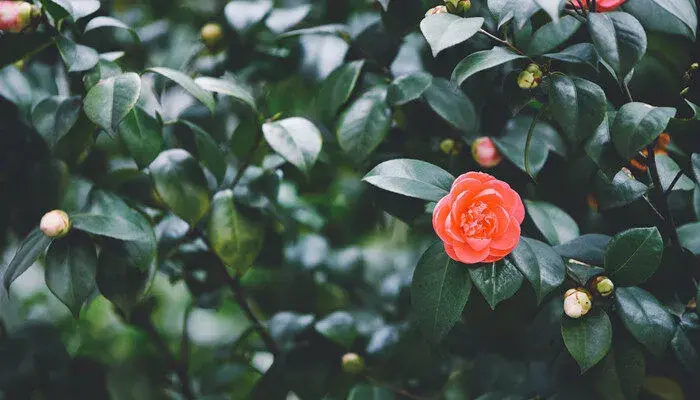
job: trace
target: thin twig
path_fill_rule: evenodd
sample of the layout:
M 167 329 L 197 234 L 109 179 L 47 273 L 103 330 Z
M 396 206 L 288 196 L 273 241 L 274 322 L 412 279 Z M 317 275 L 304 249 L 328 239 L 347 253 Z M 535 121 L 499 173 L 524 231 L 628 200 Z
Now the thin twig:
M 667 189 L 666 190 L 664 194 L 664 197 L 668 197 L 674 187 L 683 175 L 685 171 L 682 169 L 678 171 L 678 172 Z
M 508 47 L 515 52 L 519 54 L 527 57 L 523 52 L 518 49 L 512 44 L 506 40 L 498 38 L 498 37 L 490 33 L 483 29 L 480 29 L 479 32 L 480 33 Z

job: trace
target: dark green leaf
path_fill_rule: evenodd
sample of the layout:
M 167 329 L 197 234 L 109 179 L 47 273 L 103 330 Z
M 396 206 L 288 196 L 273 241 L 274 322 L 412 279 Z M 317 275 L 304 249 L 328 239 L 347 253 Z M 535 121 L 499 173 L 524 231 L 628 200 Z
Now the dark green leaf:
M 642 289 L 637 287 L 617 288 L 615 298 L 618 315 L 629 332 L 655 356 L 661 356 L 671 341 L 675 331 L 675 324 L 670 315 L 654 296 Z
M 199 77 L 193 80 L 198 86 L 207 91 L 214 92 L 223 95 L 229 96 L 249 106 L 253 111 L 257 110 L 256 101 L 252 92 L 246 87 L 241 84 L 236 82 L 232 79 L 220 79 L 209 77 Z
M 468 268 L 472 281 L 479 291 L 493 310 L 497 304 L 512 297 L 522 285 L 523 276 L 513 264 L 509 260 L 505 259 L 497 262 L 486 264 L 481 264 Z
M 149 68 L 148 70 L 159 74 L 173 81 L 179 85 L 209 109 L 213 114 L 215 107 L 215 102 L 213 96 L 206 90 L 196 84 L 194 80 L 184 73 L 169 68 L 159 67 Z
M 311 4 L 303 4 L 295 7 L 283 8 L 274 8 L 265 22 L 268 29 L 275 33 L 281 33 L 289 29 L 303 21 L 309 14 L 312 8 Z
M 605 269 L 617 286 L 629 286 L 641 284 L 653 275 L 660 264 L 663 252 L 663 240 L 657 228 L 634 228 L 615 235 L 608 244 L 605 255 Z
M 229 189 L 218 192 L 213 198 L 208 225 L 209 241 L 213 251 L 230 267 L 242 274 L 250 267 L 262 249 L 264 235 L 264 231 L 260 225 L 244 216 L 237 210 L 233 200 L 233 192 Z
M 605 118 L 606 106 L 606 99 L 605 94 L 599 86 L 589 81 L 575 77 L 571 78 L 559 73 L 551 74 L 549 93 L 550 98 L 549 105 L 552 115 L 562 128 L 572 146 L 576 147 L 583 141 L 594 134 L 596 130 Z
M 521 116 L 509 120 L 504 127 L 504 131 L 501 136 L 493 138 L 494 143 L 503 156 L 514 164 L 525 173 L 524 150 L 526 146 L 527 134 L 533 119 L 533 116 Z M 538 121 L 534 129 L 529 157 L 530 170 L 534 176 L 537 176 L 540 170 L 544 167 L 550 152 L 555 152 L 563 156 L 566 155 L 566 145 L 554 128 L 546 122 Z
M 342 24 L 328 24 L 314 27 L 299 29 L 292 31 L 287 32 L 281 35 L 280 34 L 280 38 L 285 38 L 304 35 L 323 35 L 340 36 L 344 36 L 349 35 L 347 26 Z
M 560 255 L 555 252 L 549 245 L 533 239 L 521 237 L 520 241 L 511 254 L 513 263 L 531 283 L 536 294 L 539 302 L 549 293 L 558 287 L 563 283 L 565 276 L 565 266 Z
M 156 190 L 161 198 L 173 213 L 193 225 L 205 215 L 210 206 L 209 193 L 205 176 L 196 160 L 186 151 L 180 149 L 172 149 L 162 152 L 149 167 Z
M 347 311 L 336 311 L 315 323 L 315 330 L 330 340 L 337 343 L 343 347 L 350 348 L 357 337 L 357 332 L 354 318 Z
M 129 152 L 141 169 L 147 166 L 158 156 L 163 147 L 163 139 L 161 133 L 161 128 L 157 120 L 151 116 L 139 107 L 134 107 L 121 122 L 119 126 L 119 132 Z
M 553 21 L 544 25 L 535 32 L 528 49 L 527 53 L 531 55 L 540 55 L 552 50 L 564 43 L 580 28 L 581 22 L 572 16 L 565 16 L 558 21 Z
M 420 28 L 427 41 L 431 48 L 434 57 L 438 55 L 443 50 L 463 42 L 475 35 L 480 29 L 484 23 L 484 19 L 480 17 L 466 18 L 447 13 L 426 16 L 421 22 Z
M 113 238 L 121 240 L 133 241 L 134 240 L 146 240 L 150 232 L 141 230 L 135 222 L 130 219 L 131 213 L 125 215 L 115 212 L 114 213 L 102 214 L 78 213 L 71 216 L 72 226 L 76 229 L 94 234 Z
M 391 111 L 385 101 L 386 97 L 386 90 L 382 88 L 375 88 L 365 93 L 351 104 L 341 115 L 338 124 L 337 133 L 338 143 L 343 151 L 349 155 L 353 160 L 360 162 L 366 159 L 384 139 L 388 133 L 391 121 Z
M 631 159 L 645 146 L 649 144 L 655 139 L 664 131 L 670 120 L 676 113 L 676 109 L 668 107 L 654 107 L 643 103 L 634 102 L 625 104 L 621 107 L 616 116 L 610 130 L 611 138 L 616 150 L 623 159 Z
M 681 169 L 677 163 L 669 156 L 664 154 L 660 154 L 655 157 L 658 172 L 663 190 L 667 191 L 670 185 L 681 171 Z M 672 190 L 692 191 L 695 187 L 695 184 L 689 177 L 682 173 L 680 177 L 676 182 Z
M 590 13 L 588 17 L 589 29 L 593 42 L 599 55 L 615 75 L 619 82 L 623 82 L 626 77 L 646 52 L 647 44 L 646 34 L 640 23 L 632 15 L 622 12 L 607 12 L 603 13 Z
M 603 360 L 594 371 L 594 386 L 601 398 L 612 399 L 634 399 L 638 398 L 640 388 L 646 375 L 646 364 L 644 354 L 642 350 L 638 344 L 626 336 L 618 337 L 616 336 L 615 341 L 611 349 Z
M 506 63 L 518 59 L 525 58 L 525 56 L 520 55 L 502 47 L 495 47 L 490 50 L 479 51 L 469 55 L 461 61 L 455 68 L 452 73 L 452 81 L 460 85 L 469 77 L 477 73 Z
M 676 329 L 674 336 L 671 342 L 671 348 L 679 362 L 691 373 L 697 376 L 700 371 L 700 355 L 696 347 L 690 339 L 682 324 L 680 324 Z
M 558 245 L 574 239 L 579 236 L 579 229 L 575 221 L 565 212 L 559 208 L 549 203 L 525 200 L 526 208 L 530 217 L 540 231 L 551 245 Z
M 276 344 L 284 349 L 293 348 L 296 337 L 314 323 L 314 316 L 311 314 L 301 314 L 290 312 L 279 312 L 272 317 L 267 323 L 269 331 Z
M 570 258 L 581 261 L 585 263 L 596 265 L 603 265 L 605 248 L 606 248 L 611 238 L 610 236 L 602 234 L 584 234 L 572 240 L 554 247 L 554 250 L 564 258 Z
M 700 153 L 695 153 L 691 155 L 691 162 L 693 174 L 697 182 L 700 182 Z
M 581 64 L 587 64 L 597 71 L 598 67 L 598 56 L 594 46 L 590 43 L 579 43 L 568 47 L 559 52 L 544 54 L 543 57 L 552 59 L 568 63 Z
M 418 262 L 414 272 L 411 287 L 412 314 L 419 328 L 426 337 L 433 342 L 439 342 L 452 328 L 459 319 L 468 300 L 472 285 L 469 275 L 469 269 L 466 265 L 456 262 L 445 253 L 444 246 L 441 242 L 437 242 L 427 249 Z
M 84 33 L 98 29 L 107 27 L 127 30 L 132 37 L 136 42 L 140 41 L 139 37 L 136 31 L 121 21 L 111 17 L 99 16 L 90 20 L 85 27 Z
M 24 75 L 14 66 L 8 66 L 0 70 L 0 97 L 4 98 L 14 104 L 25 113 L 28 112 L 32 105 L 33 100 L 32 95 L 33 91 L 30 83 Z
M 77 96 L 68 98 L 53 96 L 45 99 L 36 104 L 32 110 L 32 123 L 39 134 L 43 137 L 50 149 L 54 148 L 60 139 L 66 135 L 76 123 L 80 114 L 81 108 L 81 98 Z
M 53 37 L 43 32 L 32 32 L 15 34 L 4 32 L 0 39 L 0 48 L 3 50 L 0 53 L 0 69 L 17 61 L 31 56 L 46 48 L 54 43 Z
M 364 60 L 358 60 L 342 65 L 331 73 L 321 85 L 317 98 L 317 103 L 321 117 L 325 121 L 333 121 L 341 108 L 349 99 L 357 83 L 364 64 Z
M 277 121 L 263 124 L 262 129 L 266 140 L 270 147 L 305 174 L 308 175 L 315 164 L 322 147 L 322 135 L 316 126 L 307 119 L 298 117 L 293 117 Z
M 432 84 L 423 94 L 425 100 L 433 110 L 452 126 L 465 133 L 474 133 L 478 128 L 479 123 L 477 114 L 473 104 L 469 98 L 464 94 L 460 88 L 455 86 L 448 80 L 441 78 L 433 78 Z
M 451 174 L 432 164 L 420 160 L 404 159 L 393 159 L 378 165 L 365 175 L 363 180 L 382 189 L 408 196 L 431 201 L 438 201 L 449 193 L 452 184 L 455 179 Z
M 394 400 L 395 397 L 392 391 L 386 388 L 378 386 L 372 386 L 365 384 L 358 384 L 352 388 L 348 396 L 348 400 Z
M 67 237 L 54 241 L 47 252 L 45 264 L 45 278 L 47 286 L 56 297 L 70 309 L 77 319 L 82 306 L 96 288 L 96 277 L 97 253 L 93 241 L 87 234 L 77 231 L 70 233 Z
M 68 68 L 68 72 L 79 72 L 88 70 L 94 67 L 97 63 L 99 58 L 97 51 L 89 47 L 75 43 L 69 39 L 63 36 L 59 36 L 56 40 L 58 49 L 65 63 Z
M 692 222 L 682 226 L 677 229 L 680 240 L 683 247 L 689 250 L 696 255 L 700 254 L 700 222 Z
M 155 255 L 155 238 L 151 241 L 132 241 L 128 242 L 111 239 L 104 240 L 98 259 L 96 282 L 101 293 L 121 310 L 128 313 L 137 304 L 141 301 L 150 287 L 156 272 Z
M 629 13 L 638 19 L 644 27 L 651 31 L 655 31 L 686 36 L 690 40 L 695 41 L 698 21 L 696 9 L 693 5 L 692 0 L 635 0 L 625 2 L 622 6 L 622 10 Z
M 555 23 L 558 21 L 562 21 L 559 19 L 559 15 L 566 2 L 562 0 L 535 0 L 535 3 L 541 7 L 552 19 Z M 566 18 L 569 16 L 566 16 L 562 18 L 562 20 Z
M 419 99 L 424 92 L 429 88 L 432 83 L 433 78 L 430 74 L 422 72 L 417 72 L 417 73 L 402 76 L 396 79 L 389 85 L 387 95 L 387 100 L 391 106 L 403 105 L 412 101 Z
M 39 228 L 34 228 L 20 244 L 17 252 L 9 263 L 0 273 L 5 290 L 9 290 L 10 284 L 22 274 L 41 256 L 52 241 L 52 239 L 44 234 Z
M 592 278 L 604 274 L 605 270 L 596 266 L 588 265 L 574 259 L 568 260 L 566 265 L 567 269 L 567 275 L 569 276 L 581 286 L 586 286 Z
M 563 316 L 561 329 L 564 342 L 569 352 L 579 365 L 582 373 L 588 370 L 602 360 L 609 351 L 612 341 L 612 326 L 608 316 L 603 310 L 597 309 L 580 318 L 576 319 Z
M 84 110 L 86 114 L 93 122 L 114 136 L 120 123 L 134 107 L 139 97 L 141 89 L 141 81 L 139 75 L 135 73 L 126 73 L 101 80 L 90 89 L 85 98 L 84 103 Z
M 211 136 L 211 135 L 198 126 L 188 121 L 182 120 L 180 122 L 190 128 L 194 135 L 194 138 L 197 149 L 197 155 L 200 162 L 206 166 L 212 172 L 219 182 L 222 182 L 225 176 L 227 167 L 226 156 L 224 152 Z
M 628 161 L 622 159 L 616 151 L 610 138 L 609 115 L 607 115 L 599 126 L 594 134 L 585 145 L 585 151 L 589 158 L 594 161 L 607 178 L 613 179 L 616 175 Z
M 272 10 L 273 2 L 268 0 L 248 1 L 242 1 L 236 0 L 228 3 L 224 9 L 225 16 L 230 26 L 241 33 L 244 33 L 254 25 L 260 22 Z
M 630 176 L 624 171 L 620 170 L 615 176 L 611 182 L 602 172 L 599 172 L 594 179 L 594 193 L 600 210 L 606 210 L 627 205 L 637 200 L 647 193 L 648 189 L 646 185 Z

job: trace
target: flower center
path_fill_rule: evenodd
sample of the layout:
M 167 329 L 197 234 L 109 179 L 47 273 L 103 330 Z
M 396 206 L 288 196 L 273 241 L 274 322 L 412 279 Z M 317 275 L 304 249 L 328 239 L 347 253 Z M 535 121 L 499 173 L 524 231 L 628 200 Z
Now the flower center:
M 469 208 L 465 213 L 461 215 L 461 221 L 460 225 L 466 237 L 483 238 L 491 237 L 497 226 L 497 219 L 493 212 L 489 210 L 487 204 L 481 201 L 477 201 L 469 207 Z

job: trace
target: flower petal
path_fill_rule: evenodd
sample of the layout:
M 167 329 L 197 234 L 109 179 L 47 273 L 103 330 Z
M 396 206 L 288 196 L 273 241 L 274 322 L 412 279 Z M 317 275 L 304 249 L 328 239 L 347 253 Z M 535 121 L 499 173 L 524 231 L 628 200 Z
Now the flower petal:
M 520 224 L 523 221 L 525 214 L 523 203 L 518 193 L 513 190 L 508 184 L 502 181 L 495 180 L 488 183 L 500 193 L 503 198 L 503 205 L 513 218 L 514 217 Z
M 519 240 L 521 231 L 520 226 L 515 220 L 511 218 L 510 223 L 503 234 L 499 237 L 493 239 L 490 246 L 491 249 L 503 250 L 507 250 L 510 252 L 517 244 Z
M 480 251 L 489 246 L 491 242 L 491 239 L 485 238 L 466 238 L 466 243 L 470 246 L 476 251 Z
M 457 244 L 454 248 L 457 258 L 461 262 L 467 264 L 473 264 L 481 262 L 489 255 L 489 248 L 487 247 L 479 251 L 474 250 L 472 247 L 465 243 L 463 244 Z
M 445 241 L 449 240 L 449 236 L 445 229 L 445 221 L 449 219 L 449 213 L 451 209 L 452 197 L 451 195 L 447 195 L 440 200 L 435 207 L 433 213 L 432 222 L 434 230 L 441 240 Z

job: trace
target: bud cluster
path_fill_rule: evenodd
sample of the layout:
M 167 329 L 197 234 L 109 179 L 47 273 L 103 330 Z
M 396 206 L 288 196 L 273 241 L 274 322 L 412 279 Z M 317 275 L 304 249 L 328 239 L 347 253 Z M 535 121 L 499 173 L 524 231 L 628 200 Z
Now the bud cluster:
M 537 88 L 542 80 L 543 74 L 541 69 L 536 63 L 532 63 L 527 66 L 527 68 L 520 73 L 517 78 L 517 83 L 520 88 L 527 90 Z

